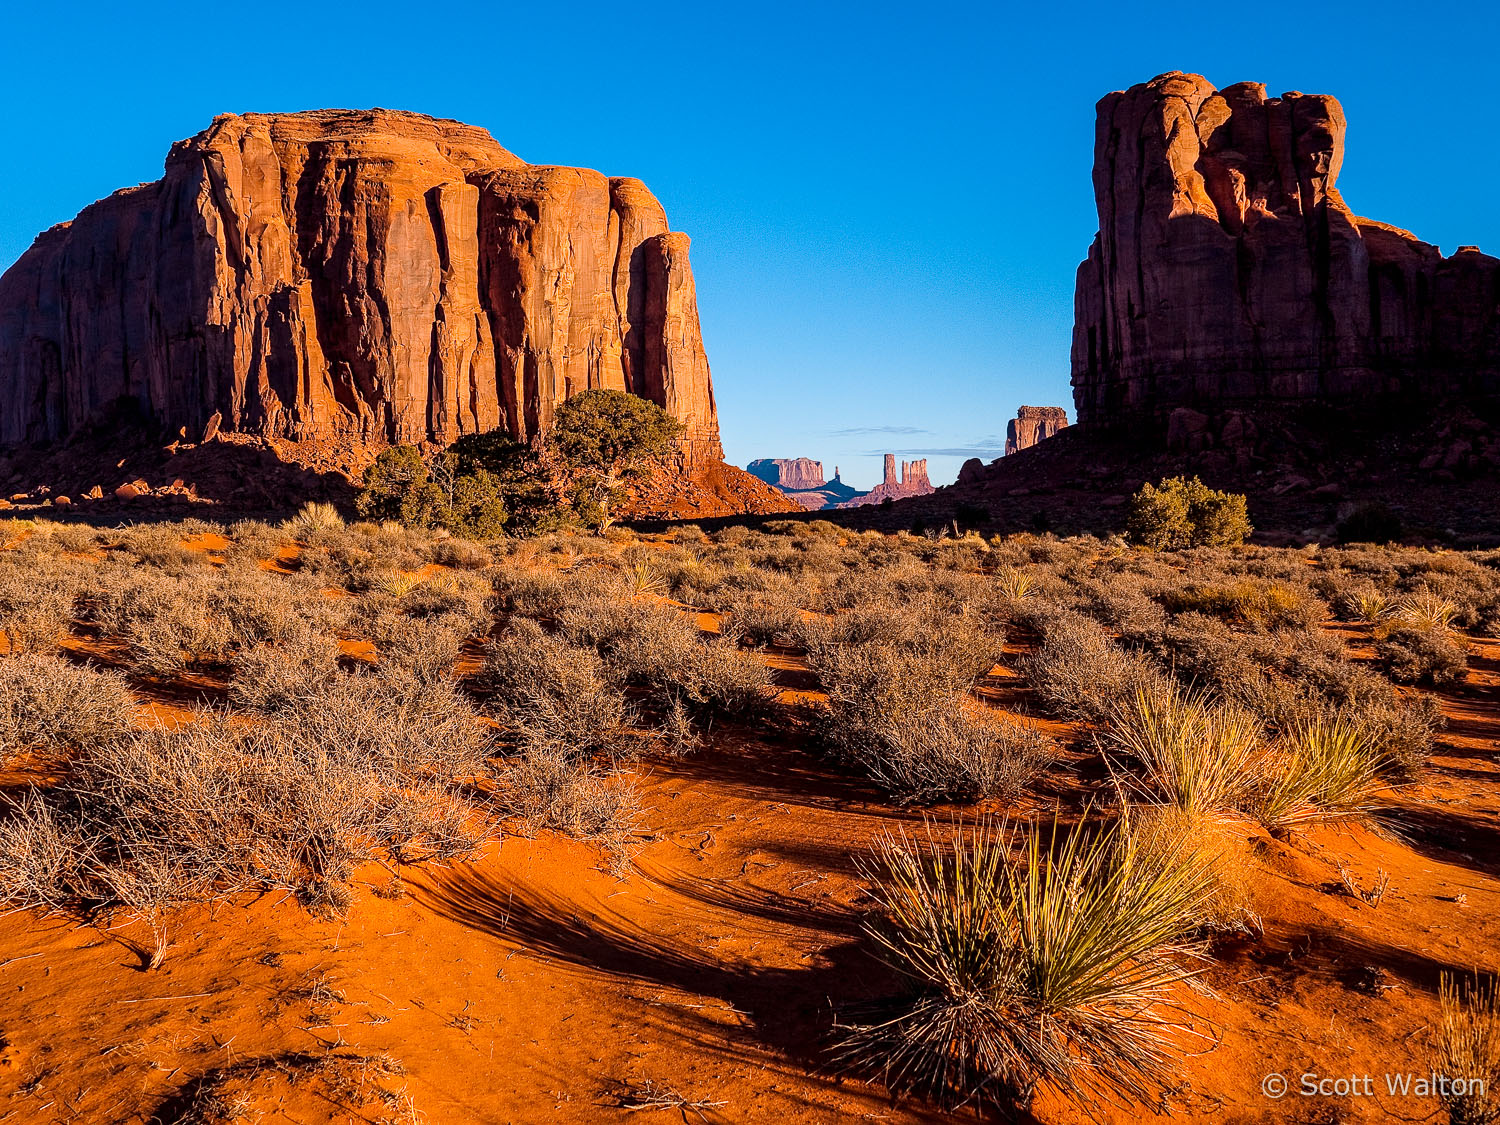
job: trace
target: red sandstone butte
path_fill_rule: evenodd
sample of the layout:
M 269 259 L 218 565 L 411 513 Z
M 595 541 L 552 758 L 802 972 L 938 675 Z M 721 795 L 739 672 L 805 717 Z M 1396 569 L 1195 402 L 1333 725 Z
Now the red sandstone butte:
M 1010 455 L 1030 447 L 1064 429 L 1068 424 L 1066 410 L 1061 407 L 1036 407 L 1023 405 L 1018 410 L 1017 417 L 1008 423 L 1005 454 Z
M 1218 90 L 1200 75 L 1173 72 L 1103 98 L 1098 104 L 1093 176 L 1100 231 L 1077 274 L 1071 376 L 1079 422 L 1110 421 L 1134 415 L 1164 415 L 1175 408 L 1329 401 L 1352 402 L 1394 392 L 1425 398 L 1500 391 L 1500 260 L 1464 246 L 1449 258 L 1404 230 L 1352 214 L 1335 187 L 1345 151 L 1345 115 L 1335 97 L 1293 92 L 1269 98 L 1263 84 L 1244 82 Z
M 686 235 L 670 231 L 661 206 L 641 182 L 582 169 L 528 165 L 475 126 L 377 109 L 220 116 L 203 132 L 171 147 L 162 180 L 117 192 L 43 235 L 0 280 L 0 445 L 64 438 L 124 399 L 171 432 L 207 435 L 218 428 L 270 438 L 365 443 L 447 441 L 502 426 L 521 439 L 547 427 L 556 404 L 587 388 L 614 388 L 652 399 L 686 425 L 685 452 L 691 462 L 722 457 L 708 363 L 702 343 Z

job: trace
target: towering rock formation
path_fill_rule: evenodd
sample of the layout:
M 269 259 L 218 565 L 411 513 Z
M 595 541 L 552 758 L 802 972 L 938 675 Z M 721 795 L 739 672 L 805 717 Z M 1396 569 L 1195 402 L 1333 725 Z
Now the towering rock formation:
M 789 459 L 759 459 L 751 462 L 747 467 L 748 473 L 784 491 L 795 491 L 822 488 L 825 484 L 821 462 L 800 457 Z
M 871 491 L 839 505 L 841 507 L 853 507 L 880 503 L 887 499 L 893 500 L 930 494 L 935 491 L 928 478 L 926 459 L 901 462 L 899 478 L 896 469 L 896 457 L 892 454 L 885 454 L 884 459 L 883 481 Z
M 558 403 L 587 388 L 614 388 L 650 398 L 686 424 L 685 453 L 693 463 L 723 456 L 685 235 L 669 231 L 663 209 L 642 183 L 581 169 L 527 165 L 478 128 L 410 113 L 336 110 L 304 113 L 228 115 L 170 150 L 162 180 L 118 192 L 43 235 L 0 280 L 0 445 L 63 438 L 120 400 L 132 400 L 145 415 L 196 440 L 210 426 L 268 437 L 358 443 L 436 441 L 503 426 L 520 439 L 546 428 Z
M 1008 423 L 1005 454 L 1010 455 L 1032 446 L 1056 433 L 1068 425 L 1066 410 L 1060 407 L 1036 407 L 1023 405 L 1018 410 L 1017 417 Z
M 1077 275 L 1072 375 L 1078 419 L 1086 423 L 1209 405 L 1363 399 L 1392 392 L 1449 395 L 1500 391 L 1500 260 L 1465 246 L 1449 258 L 1405 231 L 1351 214 L 1336 188 L 1344 147 L 1345 115 L 1334 97 L 1294 93 L 1268 99 L 1263 84 L 1240 83 L 1218 91 L 1201 76 L 1172 72 L 1099 101 L 1093 179 L 1101 229 Z

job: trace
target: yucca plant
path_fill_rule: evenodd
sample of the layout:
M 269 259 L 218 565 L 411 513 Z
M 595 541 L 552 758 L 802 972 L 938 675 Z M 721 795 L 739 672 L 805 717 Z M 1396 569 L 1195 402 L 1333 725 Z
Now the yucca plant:
M 371 584 L 378 591 L 399 599 L 405 596 L 426 581 L 425 576 L 420 572 L 389 571 L 380 573 Z
M 286 530 L 299 537 L 322 531 L 334 530 L 344 527 L 344 522 L 335 505 L 322 502 L 308 502 L 284 526 Z
M 1240 807 L 1260 775 L 1260 729 L 1252 715 L 1240 708 L 1217 705 L 1207 696 L 1168 678 L 1149 680 L 1125 700 L 1111 706 L 1105 739 L 1138 759 L 1143 774 L 1130 780 L 1152 802 L 1171 805 L 1190 813 L 1212 813 Z
M 1213 892 L 1208 874 L 1172 853 L 1140 854 L 1117 823 L 1100 830 L 1082 822 L 1072 831 L 1018 830 L 983 820 L 967 834 L 956 825 L 949 840 L 941 840 L 929 821 L 924 835 L 888 834 L 879 842 L 872 884 L 880 915 L 868 928 L 880 954 L 909 985 L 906 995 L 879 1008 L 873 1020 L 848 1026 L 841 1053 L 847 1066 L 878 1072 L 889 1086 L 914 1090 L 951 1107 L 980 1099 L 1025 1104 L 1044 1086 L 1080 1102 L 1157 1099 L 1173 1075 L 1177 1036 L 1192 1026 L 1175 999 L 1176 986 L 1196 975 L 1183 937 Z
M 1500 1012 L 1494 982 L 1471 978 L 1461 981 L 1453 974 L 1444 972 L 1440 978 L 1441 1020 L 1435 1069 L 1448 1081 L 1440 1095 L 1452 1125 L 1493 1125 L 1500 1120 Z
M 1457 606 L 1451 601 L 1441 596 L 1425 586 L 1420 590 L 1401 599 L 1395 607 L 1394 616 L 1399 620 L 1423 631 L 1435 631 L 1449 629 L 1458 612 Z
M 667 588 L 667 584 L 656 569 L 648 562 L 643 560 L 633 563 L 628 573 L 632 597 L 664 594 Z
M 1391 611 L 1389 600 L 1380 591 L 1365 591 L 1353 595 L 1353 604 L 1359 618 L 1368 623 L 1377 623 L 1387 617 Z
M 1266 824 L 1278 826 L 1319 819 L 1359 817 L 1375 808 L 1375 796 L 1386 786 L 1381 778 L 1396 766 L 1388 754 L 1355 719 L 1343 714 L 1322 713 L 1295 722 L 1283 735 L 1280 759 L 1263 794 L 1258 813 Z
M 1011 599 L 1019 600 L 1027 598 L 1036 592 L 1035 582 L 1030 574 L 1017 567 L 1006 566 L 999 569 L 996 574 L 996 580 L 1001 592 Z

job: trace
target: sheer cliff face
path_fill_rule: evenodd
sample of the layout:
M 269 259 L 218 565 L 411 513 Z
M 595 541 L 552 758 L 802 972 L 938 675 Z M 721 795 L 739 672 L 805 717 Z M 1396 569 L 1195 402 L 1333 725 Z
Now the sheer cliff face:
M 286 438 L 373 442 L 450 441 L 462 434 L 504 427 L 523 439 L 547 427 L 557 403 L 587 388 L 614 388 L 650 398 L 687 425 L 686 452 L 694 461 L 722 456 L 685 235 L 669 232 L 663 209 L 642 183 L 585 170 L 527 165 L 478 128 L 411 114 L 375 110 L 219 117 L 208 130 L 171 148 L 162 180 L 116 193 L 42 236 L 0 280 L 0 444 L 62 438 L 123 397 L 165 425 L 197 435 L 217 412 L 224 428 Z
M 1018 410 L 1017 417 L 1008 422 L 1005 455 L 1011 455 L 1030 447 L 1064 429 L 1068 424 L 1066 412 L 1062 407 L 1036 407 L 1023 405 Z
M 1079 421 L 1103 421 L 1185 405 L 1354 398 L 1393 392 L 1446 395 L 1500 390 L 1500 261 L 1468 246 L 1449 258 L 1404 231 L 1352 215 L 1335 188 L 1344 150 L 1345 116 L 1335 98 L 1291 93 L 1268 99 L 1261 84 L 1241 83 L 1218 91 L 1201 76 L 1173 72 L 1099 102 L 1093 179 L 1101 229 L 1077 275 L 1072 368 Z

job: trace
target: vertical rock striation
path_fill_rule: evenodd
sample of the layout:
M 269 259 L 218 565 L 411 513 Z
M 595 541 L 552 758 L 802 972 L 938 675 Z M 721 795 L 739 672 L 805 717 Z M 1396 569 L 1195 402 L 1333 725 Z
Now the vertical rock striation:
M 200 435 L 216 414 L 224 429 L 281 438 L 358 443 L 435 441 L 502 427 L 521 439 L 546 428 L 558 403 L 586 388 L 614 388 L 652 399 L 686 425 L 684 452 L 690 462 L 723 457 L 685 235 L 669 231 L 663 209 L 642 183 L 581 169 L 527 165 L 478 128 L 408 113 L 374 110 L 221 116 L 204 132 L 171 148 L 162 180 L 116 193 L 43 235 L 0 280 L 0 445 L 62 439 L 124 399 L 166 427 Z
M 1500 260 L 1463 246 L 1450 258 L 1401 229 L 1353 215 L 1335 187 L 1344 152 L 1345 117 L 1334 97 L 1293 93 L 1269 99 L 1262 84 L 1240 83 L 1218 91 L 1201 76 L 1172 72 L 1099 101 L 1093 174 L 1100 230 L 1077 275 L 1072 376 L 1078 420 L 1088 422 L 1227 403 L 1347 401 L 1394 393 L 1434 396 L 1500 391 Z
M 1060 431 L 1068 425 L 1066 410 L 1060 407 L 1044 407 L 1020 406 L 1016 417 L 1008 423 L 1005 454 L 1010 455 L 1030 447 Z

